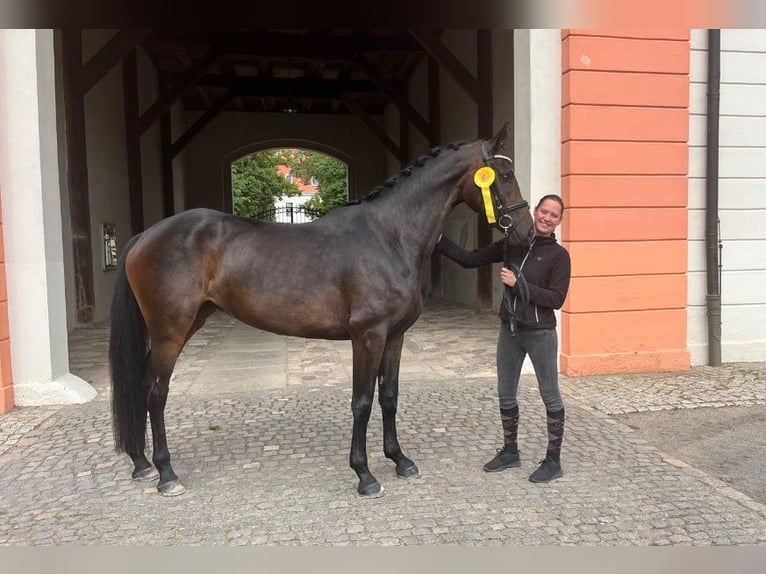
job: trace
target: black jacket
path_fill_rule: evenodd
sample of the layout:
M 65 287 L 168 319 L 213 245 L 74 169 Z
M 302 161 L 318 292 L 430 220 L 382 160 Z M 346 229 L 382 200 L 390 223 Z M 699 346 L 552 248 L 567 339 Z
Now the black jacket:
M 502 320 L 507 321 L 511 318 L 506 304 L 510 306 L 518 323 L 526 327 L 539 328 L 553 328 L 557 325 L 554 310 L 561 308 L 568 292 L 571 274 L 571 264 L 568 251 L 556 242 L 555 234 L 549 237 L 536 236 L 529 248 L 510 244 L 506 247 L 506 239 L 502 238 L 489 246 L 471 251 L 466 251 L 444 236 L 437 245 L 438 251 L 465 268 L 473 268 L 497 262 L 513 263 L 521 270 L 529 285 L 530 297 L 529 303 L 524 305 L 518 297 L 518 284 L 510 290 L 510 301 L 504 301 L 498 312 Z

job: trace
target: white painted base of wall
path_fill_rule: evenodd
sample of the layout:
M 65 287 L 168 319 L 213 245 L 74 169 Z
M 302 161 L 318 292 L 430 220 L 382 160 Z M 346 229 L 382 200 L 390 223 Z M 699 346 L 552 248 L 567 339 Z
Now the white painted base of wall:
M 722 343 L 721 354 L 721 359 L 723 363 L 766 362 L 766 341 L 731 343 Z M 689 346 L 691 361 L 691 366 L 702 366 L 708 364 L 708 353 L 706 345 L 697 345 L 693 346 Z
M 70 373 L 68 373 L 52 381 L 46 382 L 34 382 L 14 385 L 14 401 L 17 406 L 32 406 L 78 404 L 86 403 L 96 398 L 97 392 L 92 386 L 82 379 Z
M 727 363 L 734 362 L 766 362 L 766 341 L 750 341 L 739 343 L 722 343 L 721 355 L 722 361 Z
M 690 356 L 690 365 L 693 367 L 707 365 L 708 363 L 708 349 L 707 344 L 689 344 L 688 349 Z

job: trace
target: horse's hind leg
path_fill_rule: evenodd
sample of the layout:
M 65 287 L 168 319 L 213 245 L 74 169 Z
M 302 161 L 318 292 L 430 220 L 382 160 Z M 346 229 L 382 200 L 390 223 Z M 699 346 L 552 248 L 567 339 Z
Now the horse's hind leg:
M 420 477 L 419 470 L 415 463 L 403 454 L 398 441 L 396 425 L 396 418 L 398 399 L 399 370 L 403 341 L 403 335 L 390 338 L 386 344 L 381 362 L 379 377 L 379 401 L 382 412 L 384 439 L 384 450 L 385 456 L 395 462 L 397 475 L 406 478 Z
M 148 481 L 158 479 L 158 474 L 146 457 L 145 452 L 145 431 L 144 432 L 136 451 L 126 451 L 134 463 L 134 469 L 132 473 L 132 478 L 137 481 Z M 144 429 L 145 429 L 147 411 L 146 402 L 139 406 L 143 413 Z M 144 388 L 147 386 L 144 383 Z
M 165 338 L 157 340 L 153 338 L 145 384 L 147 388 L 148 408 L 152 431 L 153 445 L 153 462 L 160 475 L 160 479 L 157 487 L 160 494 L 167 496 L 174 496 L 183 494 L 186 490 L 172 469 L 166 434 L 164 414 L 169 388 L 169 381 L 174 367 L 183 345 L 174 339 Z
M 134 467 L 132 474 L 132 479 L 140 482 L 154 480 L 158 478 L 158 474 L 147 459 L 145 454 L 146 432 L 147 405 L 146 401 L 137 401 L 135 407 L 139 412 L 139 419 L 143 422 L 140 434 L 136 435 L 137 440 L 135 445 L 126 447 L 126 452 L 130 457 L 133 463 Z M 147 396 L 148 389 L 146 375 L 145 373 L 142 385 L 143 396 Z
M 206 320 L 216 309 L 214 305 L 203 302 L 192 323 L 184 333 L 185 327 L 182 322 L 172 328 L 172 334 L 168 333 L 168 326 L 155 324 L 150 332 L 151 346 L 146 374 L 143 382 L 147 408 L 151 422 L 153 441 L 153 462 L 159 472 L 158 490 L 162 495 L 171 496 L 183 494 L 186 490 L 172 469 L 167 441 L 164 417 L 164 411 L 169 390 L 169 381 L 178 358 L 183 348 L 193 334 L 203 326 Z M 138 459 L 134 457 L 137 470 L 140 462 L 151 468 L 142 451 Z M 188 317 L 191 313 L 179 314 Z

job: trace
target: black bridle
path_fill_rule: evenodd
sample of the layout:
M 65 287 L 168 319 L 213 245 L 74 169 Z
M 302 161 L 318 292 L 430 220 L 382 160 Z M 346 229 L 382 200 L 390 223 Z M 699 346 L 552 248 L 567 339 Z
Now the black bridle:
M 490 154 L 482 141 L 481 146 L 483 159 L 486 166 L 493 170 L 495 175 L 489 188 L 493 200 L 497 226 L 504 232 L 505 237 L 504 250 L 504 265 L 516 275 L 519 292 L 519 297 L 525 305 L 529 299 L 529 289 L 527 281 L 520 269 L 508 260 L 507 254 L 509 234 L 511 230 L 520 238 L 515 228 L 511 212 L 521 209 L 529 209 L 529 203 L 523 199 L 509 205 L 504 205 L 496 184 L 497 177 L 500 177 L 503 181 L 507 181 L 514 176 L 512 158 L 497 154 Z M 514 297 L 509 286 L 505 285 L 503 295 L 503 304 L 509 312 L 509 328 L 512 336 L 516 335 L 517 330 L 516 317 L 512 302 Z M 494 159 L 501 159 L 509 162 L 511 169 L 508 173 L 499 174 L 489 163 Z
M 490 186 L 490 190 L 494 204 L 495 218 L 498 226 L 507 237 L 509 232 L 513 227 L 513 219 L 511 215 L 512 212 L 520 209 L 529 209 L 529 205 L 527 201 L 523 199 L 508 206 L 504 205 L 497 188 L 496 177 Z M 482 154 L 485 165 L 489 166 L 503 181 L 508 181 L 514 174 L 512 169 L 513 163 L 511 158 L 503 155 L 495 154 L 490 154 L 483 141 L 481 143 Z M 512 167 L 510 173 L 499 173 L 488 163 L 494 159 L 500 159 L 508 161 Z

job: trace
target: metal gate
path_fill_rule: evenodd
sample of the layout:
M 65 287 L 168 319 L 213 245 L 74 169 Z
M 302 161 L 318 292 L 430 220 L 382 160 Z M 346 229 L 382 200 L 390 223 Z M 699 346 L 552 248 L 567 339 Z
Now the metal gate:
M 285 205 L 283 206 L 274 206 L 261 212 L 252 216 L 254 218 L 261 219 L 283 223 L 297 224 L 306 223 L 322 216 L 318 211 L 310 209 L 304 205 Z

